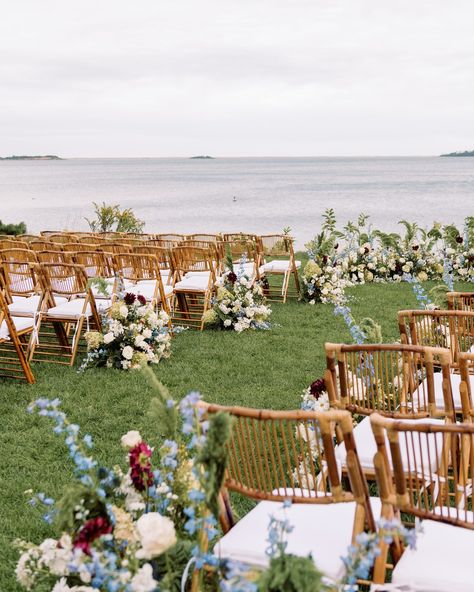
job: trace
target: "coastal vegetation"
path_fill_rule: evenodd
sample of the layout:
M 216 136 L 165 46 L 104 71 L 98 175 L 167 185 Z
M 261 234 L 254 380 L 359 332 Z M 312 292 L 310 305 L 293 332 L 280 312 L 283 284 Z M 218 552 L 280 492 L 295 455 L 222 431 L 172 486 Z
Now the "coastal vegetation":
M 214 157 L 207 155 L 196 155 L 198 156 L 193 156 L 189 158 L 191 159 L 214 159 Z
M 474 150 L 469 150 L 471 151 L 459 151 L 443 154 L 439 156 L 443 157 L 474 157 Z
M 15 224 L 12 223 L 8 224 L 4 224 L 0 219 L 0 235 L 16 235 L 25 234 L 27 231 L 26 223 L 22 222 Z
M 85 218 L 92 232 L 114 232 L 137 233 L 141 233 L 145 225 L 145 222 L 137 218 L 132 209 L 130 208 L 121 209 L 120 205 L 116 204 L 112 205 L 108 205 L 104 202 L 101 204 L 93 202 L 94 212 L 95 217 L 91 219 Z
M 56 155 L 11 155 L 13 156 L 1 157 L 0 156 L 0 160 L 64 160 Z

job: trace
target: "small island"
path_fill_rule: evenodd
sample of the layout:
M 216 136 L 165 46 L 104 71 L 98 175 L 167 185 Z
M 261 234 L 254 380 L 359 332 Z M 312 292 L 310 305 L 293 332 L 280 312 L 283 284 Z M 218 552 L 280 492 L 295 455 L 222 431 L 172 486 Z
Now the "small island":
M 55 155 L 11 155 L 13 156 L 1 157 L 0 156 L 0 160 L 61 160 L 63 159 Z
M 198 156 L 193 156 L 189 158 L 191 159 L 214 159 L 214 157 L 207 155 L 196 155 Z
M 474 150 L 470 150 L 472 151 L 468 151 L 458 152 L 460 151 L 439 155 L 442 157 L 474 157 Z

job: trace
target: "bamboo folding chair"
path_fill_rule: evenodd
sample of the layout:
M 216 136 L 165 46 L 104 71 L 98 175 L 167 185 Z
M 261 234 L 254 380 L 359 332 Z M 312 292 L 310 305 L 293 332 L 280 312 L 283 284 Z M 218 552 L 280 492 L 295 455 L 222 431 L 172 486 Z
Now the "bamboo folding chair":
M 63 250 L 66 252 L 75 253 L 81 251 L 93 251 L 96 247 L 95 243 L 90 243 L 83 241 L 81 242 L 72 242 L 63 244 Z
M 374 478 L 373 461 L 375 447 L 370 426 L 369 416 L 374 412 L 390 417 L 406 420 L 418 420 L 420 424 L 427 423 L 441 424 L 445 421 L 454 421 L 455 415 L 450 375 L 451 354 L 447 349 L 398 344 L 356 345 L 348 345 L 325 343 L 327 368 L 324 377 L 331 407 L 348 410 L 355 415 L 366 416 L 355 427 L 354 432 L 363 469 L 368 478 Z M 435 383 L 434 372 L 435 364 L 440 367 L 442 379 Z M 341 458 L 345 456 L 344 443 L 337 450 Z
M 29 249 L 37 252 L 44 251 L 62 251 L 62 245 L 58 243 L 54 243 L 47 240 L 34 240 L 29 243 Z
M 183 234 L 173 233 L 162 233 L 158 234 L 155 234 L 155 240 L 174 241 L 178 243 L 181 243 L 186 237 L 187 236 Z
M 38 240 L 40 238 L 39 235 L 27 234 L 21 234 L 23 235 L 18 235 L 17 239 L 18 238 L 20 240 L 28 243 L 34 240 Z
M 88 279 L 88 283 L 97 305 L 99 309 L 104 310 L 108 309 L 116 297 L 117 287 L 117 278 L 112 263 L 112 256 L 101 251 L 92 250 L 88 251 L 78 251 L 73 254 L 72 257 L 74 263 L 83 267 Z M 98 283 L 91 282 L 91 280 L 103 280 L 104 285 L 100 287 Z
M 142 295 L 152 306 L 156 308 L 160 305 L 166 313 L 171 314 L 171 309 L 170 302 L 173 296 L 173 287 L 169 285 L 164 285 L 161 276 L 160 263 L 155 255 L 134 253 L 123 253 L 114 255 L 114 263 L 116 271 L 123 280 L 125 287 L 125 291 L 137 295 Z
M 40 231 L 40 235 L 41 237 L 45 237 L 45 239 L 49 240 L 49 236 L 54 235 L 61 234 L 61 231 L 55 230 L 50 231 L 48 230 L 43 230 L 45 231 Z
M 73 233 L 66 233 L 60 232 L 62 233 L 52 233 L 48 235 L 48 239 L 52 242 L 60 244 L 70 243 L 72 242 L 76 242 L 77 238 Z
M 236 273 L 241 272 L 247 276 L 252 280 L 259 279 L 260 257 L 258 250 L 257 242 L 250 239 L 242 238 L 244 239 L 225 239 L 217 243 L 219 252 L 219 258 L 221 262 L 226 260 L 229 253 L 234 265 L 234 270 Z M 221 264 L 220 272 L 224 271 Z
M 41 282 L 38 273 L 39 268 L 37 263 L 25 261 L 14 261 L 11 260 L 3 262 L 3 272 L 4 284 L 6 288 L 6 298 L 10 314 L 15 317 L 29 317 L 33 318 L 35 323 L 45 295 L 43 291 Z
M 7 290 L 0 275 L 0 375 L 7 378 L 22 379 L 26 380 L 31 385 L 36 381 L 28 361 L 28 340 L 30 343 L 34 329 L 34 319 L 26 317 L 15 317 L 11 315 L 8 305 L 7 294 Z
M 183 246 L 207 250 L 210 258 L 214 266 L 216 276 L 219 275 L 222 265 L 222 250 L 215 241 L 208 241 L 200 240 L 188 239 L 180 244 Z
M 45 250 L 43 251 L 37 251 L 36 253 L 39 263 L 72 263 L 72 253 L 67 251 L 59 250 Z
M 268 567 L 269 558 L 265 551 L 268 545 L 267 532 L 271 515 L 287 519 L 293 529 L 288 538 L 287 552 L 306 557 L 310 554 L 320 570 L 333 580 L 339 579 L 344 573 L 344 565 L 341 558 L 347 553 L 347 547 L 364 528 L 375 531 L 374 516 L 380 516 L 380 504 L 378 498 L 369 498 L 367 483 L 362 473 L 355 444 L 350 413 L 343 411 L 316 412 L 306 411 L 276 411 L 202 404 L 207 414 L 228 413 L 232 418 L 232 434 L 228 445 L 228 460 L 224 482 L 220 497 L 220 522 L 225 534 L 214 547 L 214 554 L 221 558 L 244 562 L 258 568 Z M 347 464 L 349 468 L 350 488 L 342 481 L 340 467 L 335 455 L 335 428 L 341 432 L 348 451 Z M 229 491 L 243 495 L 259 503 L 237 523 L 229 499 Z M 284 511 L 282 502 L 290 499 L 293 505 Z
M 467 310 L 474 311 L 474 292 L 447 292 L 446 296 L 448 303 L 448 309 L 453 310 Z
M 421 520 L 422 532 L 417 534 L 416 549 L 404 549 L 397 539 L 391 547 L 394 565 L 391 581 L 399 589 L 439 592 L 469 591 L 473 589 L 472 549 L 474 545 L 474 518 L 472 492 L 472 484 L 474 461 L 474 424 L 419 425 L 419 423 L 396 421 L 375 414 L 370 418 L 377 447 L 374 463 L 382 506 L 382 517 L 389 519 L 402 516 L 407 521 Z M 381 553 L 375 562 L 374 581 L 382 583 L 386 576 L 385 566 L 388 550 L 387 544 L 381 543 Z
M 173 278 L 173 286 L 174 294 L 172 307 L 174 324 L 179 323 L 194 328 L 204 329 L 204 313 L 209 309 L 216 279 L 213 265 L 208 250 L 191 247 L 181 246 L 174 249 L 172 253 L 174 273 Z
M 91 325 L 100 331 L 101 323 L 94 297 L 88 283 L 86 272 L 82 266 L 70 263 L 47 263 L 41 265 L 40 270 L 43 288 L 48 297 L 38 315 L 38 320 L 36 328 L 37 338 L 33 342 L 29 359 L 36 361 L 73 365 L 76 357 L 83 328 L 85 323 L 88 331 Z M 68 299 L 58 305 L 57 296 Z
M 293 245 L 294 239 L 286 235 L 263 235 L 258 237 L 258 246 L 260 253 L 260 262 L 259 275 L 269 277 L 273 275 L 279 276 L 283 276 L 283 280 L 281 288 L 275 287 L 270 284 L 266 289 L 268 299 L 273 300 L 281 300 L 285 303 L 288 296 L 299 298 L 300 294 L 300 286 L 298 274 L 298 270 L 301 266 L 301 261 L 297 261 L 294 254 Z M 292 277 L 294 285 L 294 290 L 290 291 L 289 284 Z M 267 261 L 268 256 L 273 259 Z
M 11 239 L 0 239 L 0 249 L 8 249 L 15 248 L 28 249 L 29 247 L 28 242 L 19 240 Z
M 155 256 L 157 258 L 160 268 L 160 272 L 162 280 L 165 285 L 171 285 L 173 277 L 172 257 L 169 249 L 167 248 L 151 245 L 147 242 L 146 244 L 134 247 L 132 252 L 139 254 L 147 254 Z
M 213 242 L 215 243 L 222 240 L 222 236 L 219 234 L 210 234 L 196 233 L 198 234 L 193 234 L 187 235 L 186 240 L 197 241 Z
M 92 245 L 98 245 L 102 244 L 107 241 L 106 240 L 105 238 L 99 235 L 95 234 L 89 234 L 83 233 L 85 234 L 79 235 L 77 237 L 77 242 L 80 243 L 84 243 Z
M 131 252 L 133 247 L 129 244 L 121 241 L 114 242 L 116 241 L 106 241 L 95 248 L 104 252 L 116 254 Z
M 35 263 L 38 261 L 36 252 L 28 249 L 14 248 L 9 248 L 0 250 L 0 261 L 22 261 L 26 262 Z
M 175 248 L 180 245 L 182 241 L 171 240 L 155 239 L 156 238 L 145 241 L 147 242 L 144 243 L 148 246 L 163 248 L 170 250 L 174 249 Z

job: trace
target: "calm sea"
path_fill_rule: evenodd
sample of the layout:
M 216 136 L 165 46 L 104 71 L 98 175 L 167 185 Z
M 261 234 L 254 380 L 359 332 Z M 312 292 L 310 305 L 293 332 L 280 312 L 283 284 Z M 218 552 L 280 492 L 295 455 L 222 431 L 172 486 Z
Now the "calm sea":
M 220 158 L 212 160 L 194 160 L 182 158 L 98 159 L 71 159 L 60 161 L 0 161 L 0 219 L 9 222 L 26 221 L 29 231 L 70 229 L 87 230 L 86 216 L 92 215 L 92 201 L 114 203 L 133 208 L 136 214 L 146 222 L 148 232 L 218 232 L 245 231 L 265 234 L 278 232 L 289 225 L 300 247 L 319 231 L 322 213 L 328 206 L 335 209 L 341 225 L 354 218 L 362 211 L 369 214 L 374 225 L 385 230 L 395 230 L 399 220 L 406 218 L 429 224 L 433 221 L 460 223 L 466 215 L 474 215 L 474 158 L 389 157 L 383 158 Z

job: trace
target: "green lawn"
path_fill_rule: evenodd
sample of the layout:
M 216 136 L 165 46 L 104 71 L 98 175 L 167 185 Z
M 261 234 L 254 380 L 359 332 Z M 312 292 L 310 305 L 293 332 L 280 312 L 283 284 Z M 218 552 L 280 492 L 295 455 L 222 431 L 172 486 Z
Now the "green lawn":
M 54 536 L 53 530 L 42 522 L 37 511 L 29 507 L 24 491 L 33 488 L 57 498 L 72 473 L 65 446 L 52 432 L 50 420 L 28 415 L 26 409 L 29 402 L 38 397 L 60 398 L 69 418 L 81 426 L 83 433 L 91 433 L 95 443 L 94 451 L 96 458 L 108 464 L 123 462 L 119 441 L 121 435 L 130 429 L 139 429 L 148 439 L 153 440 L 153 426 L 146 414 L 152 391 L 140 373 L 124 373 L 114 370 L 96 369 L 79 375 L 75 369 L 36 363 L 33 368 L 38 383 L 30 386 L 0 379 L 1 428 L 0 487 L 1 520 L 0 539 L 0 591 L 18 591 L 13 574 L 17 553 L 10 543 L 17 537 L 38 541 L 47 536 Z M 271 331 L 240 334 L 224 332 L 183 332 L 173 340 L 172 358 L 159 364 L 155 371 L 160 380 L 166 384 L 175 398 L 180 398 L 191 390 L 199 390 L 207 401 L 228 404 L 279 409 L 298 408 L 303 389 L 323 372 L 325 363 L 323 345 L 325 341 L 349 342 L 350 338 L 343 319 L 334 317 L 331 305 L 308 305 L 292 302 L 285 305 L 275 304 L 272 321 L 277 324 Z M 405 308 L 418 308 L 410 286 L 373 284 L 348 291 L 354 297 L 351 305 L 356 321 L 368 316 L 381 323 L 385 342 L 398 339 L 396 311 Z

